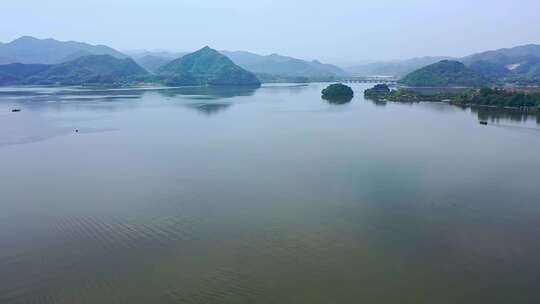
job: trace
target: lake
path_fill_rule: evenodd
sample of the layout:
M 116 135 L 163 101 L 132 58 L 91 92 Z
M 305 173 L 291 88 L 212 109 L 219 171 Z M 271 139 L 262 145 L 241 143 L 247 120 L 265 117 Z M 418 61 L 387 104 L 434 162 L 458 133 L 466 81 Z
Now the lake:
M 461 108 L 439 103 L 402 104 L 370 102 L 362 97 L 366 85 L 352 84 L 357 96 L 347 104 L 332 104 L 321 99 L 320 92 L 327 84 L 291 85 L 267 85 L 260 88 L 165 88 L 102 90 L 97 89 L 26 87 L 0 89 L 0 303 L 449 303 L 540 303 L 540 118 L 514 113 Z M 488 126 L 479 125 L 479 120 L 489 120 Z

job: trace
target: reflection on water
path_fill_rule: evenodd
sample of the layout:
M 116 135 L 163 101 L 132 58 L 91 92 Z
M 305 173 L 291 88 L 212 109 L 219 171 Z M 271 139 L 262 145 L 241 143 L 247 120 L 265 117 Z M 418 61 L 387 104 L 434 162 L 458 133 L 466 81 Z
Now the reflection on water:
M 536 121 L 537 124 L 540 124 L 540 112 L 527 112 L 517 109 L 493 107 L 475 106 L 466 106 L 458 105 L 450 106 L 443 102 L 421 102 L 421 107 L 429 107 L 435 111 L 455 111 L 456 109 L 460 109 L 464 111 L 470 111 L 475 114 L 476 114 L 479 121 L 489 121 L 493 123 L 502 123 L 507 122 L 520 123 L 524 123 Z M 375 105 L 385 107 L 388 101 L 375 99 L 367 99 Z M 399 104 L 418 104 L 418 102 L 399 102 Z M 435 92 L 427 88 L 422 90 L 425 92 Z M 458 90 L 464 90 L 462 89 L 453 89 L 453 91 Z
M 232 104 L 228 103 L 191 103 L 186 105 L 188 106 L 186 107 L 194 109 L 204 114 L 209 115 L 214 115 L 219 113 L 228 109 Z
M 173 102 L 178 101 L 177 98 L 185 100 L 193 100 L 188 102 L 183 103 L 187 108 L 196 110 L 201 113 L 210 116 L 215 115 L 226 110 L 233 105 L 230 103 L 220 102 L 220 100 L 238 97 L 246 97 L 253 96 L 258 87 L 242 86 L 240 87 L 193 87 L 175 88 L 159 90 L 158 93 L 168 98 L 173 98 Z
M 326 100 L 329 104 L 340 105 L 346 104 L 352 101 L 353 97 L 351 96 L 337 96 L 333 97 L 323 96 L 322 99 Z
M 304 92 L 310 88 L 310 86 L 306 84 L 291 84 L 287 85 L 279 84 L 268 84 L 260 88 L 271 94 L 278 94 L 282 93 L 286 94 L 290 96 L 298 95 Z
M 322 83 L 303 86 L 272 85 L 259 88 L 156 88 L 117 90 L 69 88 L 1 88 L 0 96 L 0 303 L 327 303 L 537 303 L 540 274 L 540 214 L 538 181 L 540 141 L 540 128 L 534 119 L 454 107 L 443 103 L 386 104 L 384 108 L 363 99 L 361 93 L 367 86 L 352 84 L 357 95 L 343 107 L 321 101 Z M 498 121 L 491 128 L 478 125 L 478 118 Z M 11 113 L 15 106 L 23 111 Z
M 530 121 L 536 121 L 537 124 L 540 124 L 540 113 L 527 113 L 519 110 L 507 109 L 494 108 L 486 107 L 472 107 L 470 110 L 478 115 L 478 120 L 483 121 L 489 121 L 493 123 L 499 123 L 509 121 L 519 123 L 524 123 Z
M 168 97 L 188 97 L 194 99 L 219 99 L 230 98 L 240 96 L 251 96 L 260 88 L 256 87 L 247 86 L 233 87 L 226 87 L 204 86 L 195 86 L 193 87 L 187 87 L 177 88 L 163 89 L 158 91 L 161 95 Z
M 366 99 L 369 100 L 371 102 L 376 106 L 381 107 L 385 107 L 387 105 L 387 101 L 386 100 L 374 99 Z
M 100 101 L 98 100 L 109 101 L 121 99 L 140 98 L 145 91 L 144 89 L 116 89 L 112 90 L 98 89 L 73 88 L 69 89 L 63 88 L 35 88 L 35 90 L 30 90 L 27 88 L 21 88 L 17 90 L 14 88 L 0 88 L 0 97 L 4 100 L 11 100 L 18 101 L 22 103 L 29 102 L 65 101 L 83 101 L 87 100 Z

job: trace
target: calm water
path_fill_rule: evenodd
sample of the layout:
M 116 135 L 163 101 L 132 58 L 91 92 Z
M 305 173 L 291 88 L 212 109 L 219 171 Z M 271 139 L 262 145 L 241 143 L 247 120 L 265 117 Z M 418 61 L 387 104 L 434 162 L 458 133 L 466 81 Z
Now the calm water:
M 357 96 L 349 103 L 336 106 L 320 99 L 321 83 L 307 86 L 274 86 L 251 89 L 85 90 L 74 88 L 1 88 L 0 98 L 0 303 L 267 303 L 540 303 L 540 123 L 536 117 L 463 109 L 442 104 L 375 104 L 360 97 L 365 86 L 354 86 Z M 490 126 L 480 126 L 478 120 L 489 119 Z

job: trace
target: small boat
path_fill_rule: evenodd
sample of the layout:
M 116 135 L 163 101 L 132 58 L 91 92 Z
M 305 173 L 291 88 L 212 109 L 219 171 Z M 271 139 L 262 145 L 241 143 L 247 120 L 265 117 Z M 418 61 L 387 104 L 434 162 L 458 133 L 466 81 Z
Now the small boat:
M 480 124 L 483 125 L 488 125 L 488 122 L 486 121 L 480 121 Z
M 19 112 L 22 110 L 20 109 L 12 109 L 12 112 Z

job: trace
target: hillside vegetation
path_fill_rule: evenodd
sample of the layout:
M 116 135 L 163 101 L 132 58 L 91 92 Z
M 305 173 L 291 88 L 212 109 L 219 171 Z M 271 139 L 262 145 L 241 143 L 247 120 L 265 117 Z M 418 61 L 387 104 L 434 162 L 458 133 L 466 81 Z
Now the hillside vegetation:
M 254 74 L 249 72 L 235 64 L 227 57 L 215 50 L 208 47 L 205 47 L 197 51 L 172 61 L 158 69 L 157 74 L 164 78 L 169 85 L 260 85 L 260 82 Z
M 413 87 L 449 87 L 453 86 L 474 87 L 484 86 L 490 82 L 483 76 L 466 66 L 461 62 L 446 60 L 444 60 L 417 70 L 409 74 L 400 80 L 402 84 Z
M 148 72 L 138 65 L 130 58 L 120 59 L 107 55 L 93 55 L 89 56 L 81 57 L 71 61 L 55 65 L 15 64 L 0 66 L 0 74 L 5 76 L 0 79 L 0 84 L 30 84 L 53 85 L 70 85 L 93 84 L 124 84 L 143 79 L 148 76 Z M 14 77 L 10 78 L 4 75 L 10 75 Z
M 409 102 L 421 102 L 425 101 L 434 102 L 447 102 L 458 105 L 469 106 L 483 106 L 505 108 L 517 108 L 524 111 L 536 111 L 540 110 L 540 91 L 527 92 L 519 91 L 507 90 L 499 88 L 489 88 L 471 89 L 464 91 L 426 91 L 402 88 L 395 90 L 391 90 L 383 85 L 378 85 L 370 89 L 365 90 L 364 95 L 368 99 L 378 101 Z

